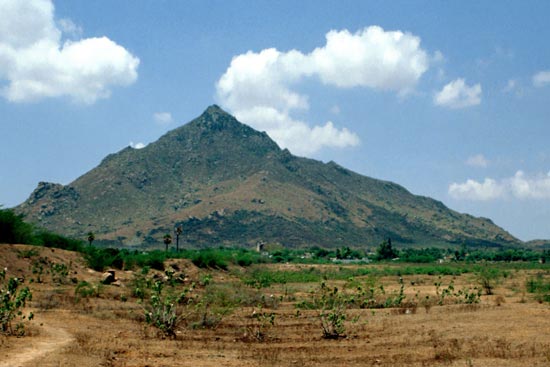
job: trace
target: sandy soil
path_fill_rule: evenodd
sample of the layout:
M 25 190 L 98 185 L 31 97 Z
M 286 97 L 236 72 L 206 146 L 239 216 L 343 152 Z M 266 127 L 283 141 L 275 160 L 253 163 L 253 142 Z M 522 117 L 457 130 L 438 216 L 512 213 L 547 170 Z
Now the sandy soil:
M 129 285 L 134 273 L 119 272 L 122 286 L 104 286 L 99 297 L 86 298 L 76 302 L 73 283 L 57 285 L 47 281 L 32 285 L 35 316 L 30 336 L 19 338 L 3 338 L 0 342 L 0 367 L 9 366 L 115 366 L 119 367 L 168 366 L 301 366 L 550 366 L 550 305 L 536 302 L 524 289 L 525 279 L 538 271 L 512 271 L 495 291 L 495 295 L 483 297 L 480 305 L 449 304 L 405 309 L 354 309 L 349 311 L 348 320 L 358 315 L 359 322 L 346 324 L 346 337 L 336 340 L 323 340 L 317 311 L 297 310 L 294 303 L 317 284 L 295 284 L 279 285 L 260 290 L 267 295 L 281 296 L 290 289 L 291 293 L 273 309 L 263 309 L 276 314 L 275 325 L 266 328 L 264 341 L 255 340 L 251 333 L 257 325 L 252 317 L 253 307 L 242 308 L 225 317 L 215 329 L 193 329 L 185 326 L 178 330 L 176 338 L 161 338 L 156 330 L 144 324 L 142 307 L 131 295 Z M 456 277 L 414 276 L 404 277 L 408 298 L 419 292 L 422 296 L 434 294 L 434 281 L 455 282 L 456 287 L 471 285 L 473 276 L 466 274 Z M 87 270 L 75 254 L 43 249 L 41 256 L 47 256 L 56 261 L 72 262 L 72 277 L 98 283 L 101 274 Z M 0 246 L 0 259 L 29 279 L 29 259 L 18 258 L 11 249 Z M 204 272 L 183 261 L 179 265 L 195 281 L 204 276 Z M 214 281 L 222 283 L 236 280 L 229 273 L 212 272 Z M 398 289 L 396 276 L 381 279 L 389 292 Z

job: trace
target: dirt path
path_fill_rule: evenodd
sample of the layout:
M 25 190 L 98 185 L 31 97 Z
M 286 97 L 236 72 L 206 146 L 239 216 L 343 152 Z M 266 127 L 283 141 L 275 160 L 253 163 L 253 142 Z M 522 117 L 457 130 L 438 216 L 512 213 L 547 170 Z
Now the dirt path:
M 0 367 L 14 367 L 35 366 L 40 365 L 39 360 L 49 354 L 69 344 L 74 339 L 67 331 L 60 327 L 51 325 L 44 324 L 40 331 L 40 336 L 36 337 L 22 338 L 18 344 L 11 348 L 5 356 L 3 356 L 0 362 Z

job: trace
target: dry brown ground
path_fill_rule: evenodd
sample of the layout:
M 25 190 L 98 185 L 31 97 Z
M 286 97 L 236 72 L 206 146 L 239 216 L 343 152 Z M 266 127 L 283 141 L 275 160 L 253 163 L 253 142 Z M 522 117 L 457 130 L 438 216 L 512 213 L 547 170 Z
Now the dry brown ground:
M 528 271 L 515 273 L 496 289 L 495 296 L 484 296 L 480 305 L 450 305 L 411 309 L 407 312 L 395 309 L 351 310 L 352 314 L 361 316 L 358 323 L 348 324 L 346 339 L 326 340 L 322 338 L 316 311 L 303 311 L 297 316 L 293 302 L 281 302 L 277 308 L 269 311 L 276 314 L 275 326 L 267 329 L 265 341 L 260 342 L 251 337 L 247 330 L 252 324 L 252 308 L 240 309 L 224 319 L 215 330 L 182 328 L 175 339 L 160 339 L 155 330 L 141 322 L 142 308 L 131 298 L 124 302 L 124 295 L 130 294 L 127 287 L 105 286 L 100 297 L 74 301 L 74 284 L 55 285 L 46 280 L 43 284 L 32 284 L 33 300 L 31 306 L 35 311 L 36 318 L 29 327 L 30 335 L 22 338 L 0 337 L 0 366 L 319 366 L 550 366 L 550 306 L 536 302 L 521 292 Z M 77 254 L 60 250 L 40 249 L 41 255 L 52 260 L 71 264 L 71 276 L 79 280 L 98 281 L 101 274 L 87 270 Z M 28 247 L 1 245 L 0 250 L 0 266 L 13 269 L 12 274 L 29 276 L 30 259 L 18 258 L 16 250 Z M 436 277 L 412 276 L 404 278 L 408 295 L 433 293 Z M 198 279 L 201 272 L 183 259 L 180 264 L 192 278 Z M 471 276 L 464 275 L 454 278 L 457 286 L 472 284 Z M 398 286 L 394 276 L 381 280 L 390 290 Z M 226 273 L 214 273 L 215 281 L 222 282 L 232 278 Z M 118 272 L 123 284 L 127 284 L 133 273 Z M 315 285 L 297 284 L 286 288 L 305 290 Z M 279 294 L 283 287 L 273 287 L 265 292 Z M 447 284 L 453 277 L 444 277 L 443 282 Z

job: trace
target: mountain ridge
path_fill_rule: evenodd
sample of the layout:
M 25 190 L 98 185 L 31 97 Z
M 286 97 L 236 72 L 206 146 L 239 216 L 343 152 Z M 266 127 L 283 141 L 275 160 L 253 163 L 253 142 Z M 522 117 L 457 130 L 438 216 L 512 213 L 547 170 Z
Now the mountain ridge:
M 43 227 L 71 236 L 82 237 L 89 231 L 96 233 L 96 238 L 110 244 L 122 246 L 134 245 L 157 246 L 161 244 L 163 234 L 172 232 L 175 225 L 184 225 L 186 243 L 197 246 L 228 244 L 252 244 L 259 241 L 279 243 L 288 246 L 373 246 L 389 236 L 398 245 L 449 245 L 465 243 L 492 246 L 514 246 L 521 242 L 488 219 L 457 213 L 434 199 L 414 195 L 398 184 L 361 175 L 332 162 L 325 163 L 292 155 L 288 150 L 282 149 L 264 132 L 260 132 L 240 122 L 214 104 L 209 107 L 197 118 L 164 134 L 156 141 L 139 150 L 128 147 L 105 157 L 99 165 L 67 185 L 40 183 L 27 200 L 15 209 Z

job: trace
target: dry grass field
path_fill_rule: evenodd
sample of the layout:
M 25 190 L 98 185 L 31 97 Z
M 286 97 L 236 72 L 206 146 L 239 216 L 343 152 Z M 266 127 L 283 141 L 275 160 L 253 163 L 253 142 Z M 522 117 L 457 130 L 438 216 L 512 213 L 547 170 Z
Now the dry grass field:
M 88 269 L 79 254 L 62 250 L 18 245 L 1 245 L 0 250 L 0 268 L 8 267 L 8 275 L 23 277 L 34 295 L 28 307 L 36 316 L 26 327 L 26 337 L 0 336 L 0 366 L 301 366 L 550 366 L 550 307 L 548 303 L 539 303 L 526 289 L 526 280 L 540 272 L 548 279 L 547 270 L 511 270 L 497 283 L 492 296 L 482 295 L 477 302 L 468 303 L 451 294 L 463 289 L 473 290 L 478 283 L 473 273 L 452 276 L 410 275 L 402 276 L 403 294 L 399 302 L 384 308 L 362 308 L 348 303 L 343 312 L 346 316 L 342 335 L 331 339 L 323 338 L 319 308 L 305 307 L 323 291 L 318 282 L 277 283 L 257 288 L 243 284 L 241 274 L 251 270 L 234 267 L 227 271 L 198 269 L 187 260 L 168 260 L 167 268 L 176 269 L 182 279 L 172 283 L 163 272 L 152 270 L 143 275 L 140 269 L 116 272 L 117 285 L 99 285 L 103 274 Z M 186 298 L 198 300 L 191 306 L 183 301 L 178 310 L 181 321 L 171 337 L 146 323 L 144 314 L 150 295 L 141 300 L 135 287 L 148 279 L 163 282 L 165 290 L 177 293 L 187 289 Z M 348 281 L 327 279 L 325 289 L 337 289 L 348 297 L 357 293 L 358 286 L 376 291 L 376 298 L 382 302 L 399 297 L 401 286 L 399 276 L 369 277 L 364 276 Z M 261 265 L 272 270 L 293 271 L 308 269 L 309 265 Z M 67 274 L 51 274 L 52 264 L 66 264 Z M 443 300 L 441 295 L 450 283 L 455 286 Z M 338 265 L 316 265 L 320 267 L 338 271 Z M 43 271 L 37 270 L 37 264 L 43 264 Z M 434 283 L 442 283 L 438 291 Z

